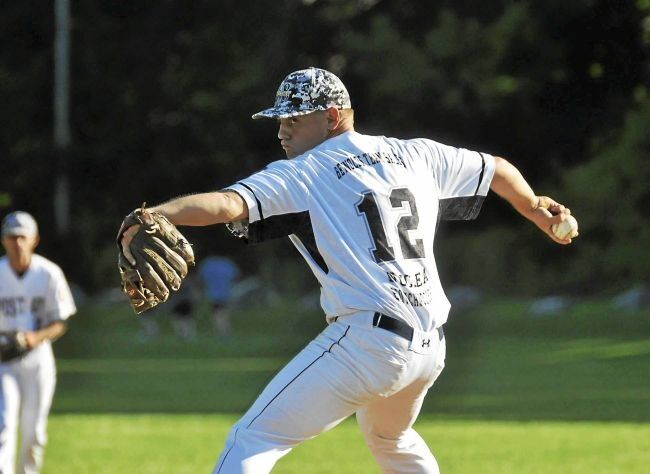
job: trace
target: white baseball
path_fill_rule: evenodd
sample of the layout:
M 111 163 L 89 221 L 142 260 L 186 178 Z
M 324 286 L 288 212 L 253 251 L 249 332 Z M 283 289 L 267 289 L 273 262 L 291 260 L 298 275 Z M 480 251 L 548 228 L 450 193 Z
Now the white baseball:
M 568 215 L 563 221 L 558 224 L 553 224 L 552 229 L 555 236 L 559 239 L 564 240 L 569 238 L 573 238 L 578 236 L 578 223 L 576 219 L 572 216 Z

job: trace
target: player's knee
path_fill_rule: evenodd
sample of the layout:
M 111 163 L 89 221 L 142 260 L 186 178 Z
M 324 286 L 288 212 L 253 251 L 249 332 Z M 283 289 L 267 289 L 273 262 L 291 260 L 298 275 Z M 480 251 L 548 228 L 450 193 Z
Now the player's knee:
M 27 451 L 38 450 L 44 448 L 47 443 L 47 437 L 45 433 L 40 433 L 36 432 L 23 433 L 22 444 Z
M 364 430 L 364 436 L 366 443 L 372 451 L 390 452 L 396 450 L 401 441 L 401 436 L 387 436 L 371 430 Z
M 376 459 L 388 472 L 414 472 L 430 474 L 439 474 L 439 467 L 433 455 L 420 436 L 412 429 L 393 434 L 382 433 L 369 429 L 364 431 L 365 441 Z
M 271 435 L 261 431 L 251 429 L 241 425 L 235 425 L 228 435 L 224 449 L 214 469 L 213 474 L 237 473 L 248 474 L 262 474 L 270 472 L 277 460 L 289 451 L 290 447 L 285 446 Z
M 409 430 L 393 433 L 384 433 L 370 429 L 364 431 L 364 435 L 366 443 L 373 452 L 381 452 L 385 453 L 398 452 L 406 452 L 419 451 L 423 442 L 420 437 L 413 430 Z

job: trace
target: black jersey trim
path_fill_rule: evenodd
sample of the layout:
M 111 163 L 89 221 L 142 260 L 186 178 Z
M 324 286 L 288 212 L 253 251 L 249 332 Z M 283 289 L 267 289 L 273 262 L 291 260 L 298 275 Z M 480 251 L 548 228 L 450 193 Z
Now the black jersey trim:
M 240 181 L 240 182 L 237 183 L 239 184 L 247 189 L 253 196 L 257 204 L 259 216 L 260 220 L 264 219 L 262 208 L 260 202 L 252 188 L 248 185 Z
M 438 220 L 474 220 L 479 214 L 486 196 L 476 195 L 475 196 L 471 196 L 447 198 L 439 200 L 439 209 Z
M 315 237 L 309 211 L 303 211 L 303 212 L 284 214 L 272 216 L 248 224 L 248 244 L 256 244 L 265 241 L 288 236 L 293 234 L 298 238 L 316 264 L 318 265 L 323 272 L 328 273 L 329 269 L 316 243 Z
M 294 234 L 300 241 L 307 251 L 311 257 L 321 270 L 325 273 L 329 273 L 329 268 L 318 248 L 316 243 L 315 238 L 311 225 L 309 229 L 304 229 L 304 231 L 295 233 Z
M 474 195 L 477 195 L 481 185 L 484 174 L 486 162 L 484 154 L 479 152 L 480 155 L 482 159 L 482 164 L 481 171 L 479 177 L 477 186 Z
M 439 200 L 439 210 L 437 223 L 441 220 L 474 220 L 479 214 L 486 197 L 478 194 L 480 187 L 482 183 L 485 171 L 486 161 L 484 154 L 479 152 L 482 159 L 482 165 L 474 195 L 468 196 L 445 198 Z

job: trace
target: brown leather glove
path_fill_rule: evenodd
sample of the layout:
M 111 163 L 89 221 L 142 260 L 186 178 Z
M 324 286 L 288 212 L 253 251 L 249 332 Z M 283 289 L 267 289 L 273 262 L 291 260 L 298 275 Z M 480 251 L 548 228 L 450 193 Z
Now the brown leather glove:
M 190 244 L 171 222 L 161 214 L 146 210 L 144 204 L 141 208 L 134 210 L 124 220 L 117 235 L 118 261 L 122 289 L 129 299 L 134 311 L 138 314 L 167 300 L 171 291 L 177 291 L 188 272 L 188 265 L 194 265 L 194 255 Z M 122 244 L 123 235 L 130 227 L 139 226 L 126 248 Z M 131 255 L 124 255 L 127 248 Z

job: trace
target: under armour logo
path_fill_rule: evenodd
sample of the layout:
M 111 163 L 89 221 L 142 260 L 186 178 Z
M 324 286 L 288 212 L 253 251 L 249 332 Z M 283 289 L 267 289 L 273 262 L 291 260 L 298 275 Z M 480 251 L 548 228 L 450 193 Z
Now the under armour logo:
M 430 339 L 423 339 L 422 342 L 422 347 L 430 347 Z

